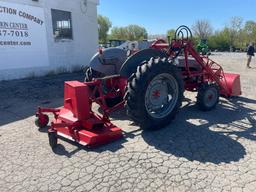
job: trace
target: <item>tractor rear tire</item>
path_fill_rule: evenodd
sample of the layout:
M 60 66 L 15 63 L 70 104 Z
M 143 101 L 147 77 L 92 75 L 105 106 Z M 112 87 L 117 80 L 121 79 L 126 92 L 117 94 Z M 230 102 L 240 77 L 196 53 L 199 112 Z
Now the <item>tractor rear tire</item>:
M 102 78 L 104 75 L 94 70 L 90 67 L 85 71 L 85 77 L 84 82 L 90 82 L 95 78 Z
M 90 67 L 86 69 L 85 73 L 85 77 L 84 82 L 88 82 L 92 81 L 92 70 Z
M 85 75 L 84 83 L 85 82 L 90 82 L 95 78 L 102 78 L 104 75 L 94 70 L 90 67 L 86 70 Z M 105 103 L 106 101 L 106 105 L 110 108 L 114 107 L 116 105 L 122 101 L 122 99 L 119 95 L 119 97 L 111 98 L 106 98 Z M 99 94 L 98 90 L 95 94 L 96 99 L 98 96 L 99 98 Z M 93 90 L 94 88 L 94 86 L 90 86 L 90 89 Z
M 105 99 L 106 105 L 110 108 L 111 108 L 123 101 L 123 98 L 120 96 L 112 98 L 107 98 Z
M 199 88 L 197 98 L 197 104 L 200 110 L 205 111 L 209 111 L 215 108 L 219 101 L 220 94 L 219 91 L 219 87 L 214 83 L 203 83 Z
M 157 130 L 166 126 L 173 120 L 181 105 L 184 91 L 183 80 L 182 81 L 180 70 L 175 66 L 171 63 L 164 59 L 151 59 L 150 61 L 146 62 L 142 65 L 137 67 L 137 72 L 129 78 L 125 96 L 125 103 L 128 115 L 131 119 L 143 129 Z

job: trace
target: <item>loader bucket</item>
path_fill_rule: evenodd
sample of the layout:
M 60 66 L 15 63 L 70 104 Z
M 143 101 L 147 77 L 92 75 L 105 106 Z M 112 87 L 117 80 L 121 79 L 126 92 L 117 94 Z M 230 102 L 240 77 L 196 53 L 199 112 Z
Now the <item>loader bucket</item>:
M 221 80 L 221 84 L 224 89 L 221 90 L 220 94 L 227 97 L 234 96 L 238 96 L 242 94 L 241 87 L 240 79 L 240 75 L 239 74 L 229 73 L 224 73 L 224 78 Z

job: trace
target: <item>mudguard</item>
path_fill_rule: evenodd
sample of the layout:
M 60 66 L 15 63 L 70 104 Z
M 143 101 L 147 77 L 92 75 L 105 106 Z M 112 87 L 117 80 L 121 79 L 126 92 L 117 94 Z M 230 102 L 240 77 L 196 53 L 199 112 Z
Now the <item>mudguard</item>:
M 95 54 L 92 58 L 89 64 L 89 68 L 90 67 L 94 70 L 103 74 L 106 76 L 114 75 L 118 74 L 121 67 L 127 58 L 127 51 L 124 50 L 119 48 L 108 48 L 103 50 L 102 54 L 98 53 Z
M 164 57 L 168 57 L 166 53 L 160 50 L 154 49 L 148 48 L 150 49 L 145 49 L 138 52 L 133 55 L 126 60 L 123 64 L 120 70 L 120 74 L 122 77 L 126 77 L 129 78 L 132 74 L 136 72 L 138 66 L 142 64 L 144 61 L 148 61 L 151 57 L 159 57 L 163 58 Z

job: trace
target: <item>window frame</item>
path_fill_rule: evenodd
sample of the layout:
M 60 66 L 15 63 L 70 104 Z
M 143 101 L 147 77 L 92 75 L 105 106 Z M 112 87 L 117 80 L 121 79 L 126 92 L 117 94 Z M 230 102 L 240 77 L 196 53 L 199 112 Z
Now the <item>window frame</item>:
M 53 36 L 55 41 L 70 41 L 74 40 L 73 22 L 72 16 L 72 13 L 73 12 L 69 11 L 58 9 L 51 8 L 51 12 L 52 26 L 52 30 Z M 70 25 L 68 29 L 68 31 L 69 29 L 71 34 L 70 37 L 60 36 L 56 36 L 56 34 L 55 34 L 57 30 L 58 29 L 62 30 L 65 28 L 61 27 L 63 28 L 58 28 L 58 22 L 66 22 L 64 21 L 68 21 Z M 66 20 L 62 19 L 64 20 L 56 19 L 54 17 L 54 11 L 55 13 L 57 12 L 62 13 L 60 12 L 65 13 L 70 15 L 66 16 L 69 17 L 69 20 Z

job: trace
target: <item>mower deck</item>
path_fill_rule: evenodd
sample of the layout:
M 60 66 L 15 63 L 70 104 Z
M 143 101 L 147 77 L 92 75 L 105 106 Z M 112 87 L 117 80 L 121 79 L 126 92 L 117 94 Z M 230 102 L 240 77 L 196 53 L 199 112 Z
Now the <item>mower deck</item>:
M 107 125 L 102 125 L 102 127 L 100 127 L 90 130 L 85 129 L 84 127 L 80 128 L 73 128 L 71 129 L 67 126 L 61 126 L 61 122 L 60 120 L 56 120 L 52 121 L 53 125 L 60 125 L 60 126 L 54 128 L 54 130 L 58 136 L 62 137 L 69 140 L 74 141 L 82 145 L 87 146 L 94 147 L 108 143 L 114 141 L 123 137 L 121 129 L 117 127 L 110 123 Z
M 91 147 L 95 147 L 101 145 L 114 141 L 123 137 L 122 130 L 110 122 L 110 121 L 106 115 L 101 116 L 95 113 L 91 109 L 91 102 L 89 99 L 89 93 L 87 85 L 83 83 L 76 81 L 70 81 L 65 83 L 64 106 L 60 108 L 56 109 L 46 108 L 39 108 L 37 114 L 37 120 L 40 128 L 47 125 L 48 116 L 44 113 L 53 113 L 55 118 L 52 120 L 51 125 L 48 130 L 49 136 L 49 143 L 53 149 L 57 144 L 57 137 L 59 136 L 78 143 L 82 145 L 86 145 Z

